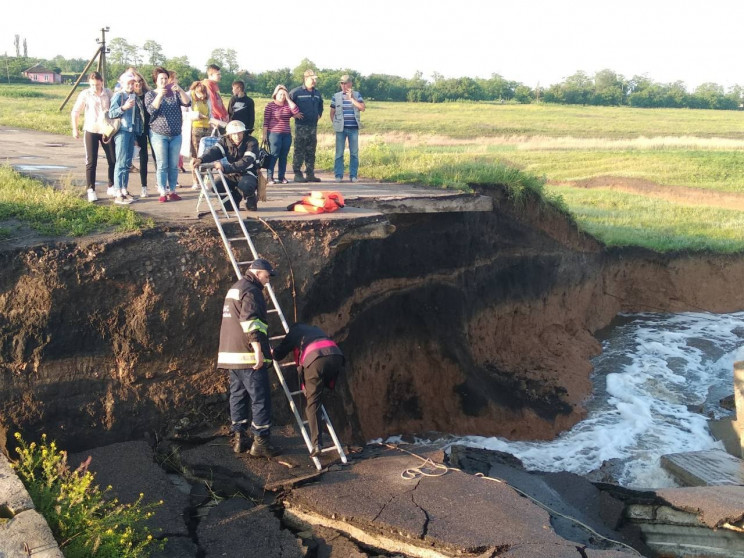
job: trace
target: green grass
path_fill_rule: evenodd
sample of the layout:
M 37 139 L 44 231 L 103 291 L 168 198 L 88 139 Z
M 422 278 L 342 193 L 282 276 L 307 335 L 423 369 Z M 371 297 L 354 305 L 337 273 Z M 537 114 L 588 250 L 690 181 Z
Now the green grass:
M 686 250 L 730 253 L 744 251 L 744 212 L 732 210 L 689 206 L 662 200 L 600 188 L 585 189 L 560 186 L 550 188 L 551 192 L 561 196 L 576 218 L 581 228 L 611 246 L 639 246 L 661 252 Z
M 27 225 L 42 235 L 80 236 L 108 230 L 129 231 L 141 229 L 153 225 L 150 221 L 144 219 L 128 208 L 94 205 L 82 199 L 71 192 L 58 190 L 21 175 L 6 165 L 0 167 L 0 220 L 15 219 Z M 5 232 L 10 230 L 4 226 Z
M 545 188 L 545 183 L 569 186 L 575 182 L 600 177 L 635 179 L 668 186 L 681 186 L 728 193 L 744 192 L 744 111 L 720 111 L 677 109 L 641 109 L 626 107 L 591 107 L 552 105 L 518 105 L 466 102 L 431 104 L 369 102 L 362 116 L 363 127 L 360 139 L 361 174 L 366 177 L 395 182 L 413 182 L 433 186 L 467 190 L 471 184 L 501 183 L 509 187 L 515 200 L 529 189 L 555 203 L 555 187 Z M 606 190 L 602 198 L 622 200 L 622 211 L 607 203 L 597 210 L 605 216 L 605 226 L 598 226 L 598 218 L 589 211 L 591 193 L 561 190 L 565 205 L 583 227 L 611 245 L 637 244 L 649 247 L 648 242 L 629 234 L 627 220 L 659 238 L 655 249 L 709 249 L 729 251 L 734 244 L 716 241 L 708 245 L 700 241 L 700 236 L 720 239 L 727 235 L 737 239 L 739 223 L 734 219 L 724 219 L 714 227 L 703 227 L 695 212 L 712 211 L 716 216 L 720 210 L 706 208 L 677 210 L 668 230 L 646 226 L 645 217 L 651 203 L 655 210 L 675 204 Z M 74 97 L 62 113 L 57 110 L 68 90 L 69 86 L 0 85 L 0 125 L 20 126 L 69 135 L 69 115 Z M 330 170 L 333 166 L 334 137 L 328 117 L 328 99 L 325 114 L 319 126 L 318 169 Z M 256 98 L 257 129 L 260 133 L 263 109 L 269 98 Z M 678 243 L 665 240 L 676 236 Z

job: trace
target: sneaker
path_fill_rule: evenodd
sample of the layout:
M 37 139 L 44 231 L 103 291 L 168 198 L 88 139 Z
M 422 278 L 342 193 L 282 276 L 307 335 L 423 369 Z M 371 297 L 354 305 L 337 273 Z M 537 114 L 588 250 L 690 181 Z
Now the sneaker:
M 335 176 L 335 180 L 339 182 L 341 182 L 343 178 L 342 176 Z
M 141 190 L 140 198 L 145 198 L 148 196 L 147 189 L 147 188 L 143 186 Z
M 134 165 L 131 165 L 129 169 L 129 172 L 132 173 L 139 173 L 139 169 Z
M 279 183 L 284 184 L 288 184 L 288 181 L 284 178 L 283 178 L 279 180 Z
M 175 193 L 170 193 L 168 197 L 169 201 L 180 201 L 182 198 Z
M 267 181 L 269 184 L 278 184 L 278 181 L 273 179 L 271 179 Z
M 358 181 L 357 177 L 351 177 L 350 180 L 350 182 L 354 183 L 358 182 Z
M 312 173 L 308 173 L 306 177 L 306 181 L 309 182 L 321 182 L 321 179 L 313 174 Z
M 129 196 L 129 194 L 126 188 L 122 188 L 121 191 L 121 195 L 125 197 Z
M 87 197 L 89 202 L 93 202 L 98 201 L 98 198 L 94 189 L 90 188 L 87 191 Z
M 247 198 L 245 200 L 246 210 L 251 211 L 257 211 L 257 201 L 255 196 L 251 196 L 253 197 Z
M 118 197 L 115 197 L 114 203 L 120 205 L 126 205 L 131 204 L 133 200 L 130 198 L 125 197 L 121 196 L 116 196 Z
M 269 436 L 256 436 L 250 450 L 250 455 L 254 457 L 272 457 L 278 455 L 279 451 L 270 444 Z
M 164 195 L 161 195 L 158 200 L 160 203 L 164 203 L 168 201 L 168 196 Z
M 295 172 L 294 175 L 294 180 L 292 180 L 296 183 L 304 183 L 308 181 L 309 180 L 305 178 L 301 172 Z
M 200 188 L 199 184 L 193 184 L 191 188 L 192 190 L 197 191 L 195 190 L 200 190 Z
M 116 196 L 116 192 L 113 186 L 109 186 L 107 189 L 107 195 L 111 197 L 115 197 Z

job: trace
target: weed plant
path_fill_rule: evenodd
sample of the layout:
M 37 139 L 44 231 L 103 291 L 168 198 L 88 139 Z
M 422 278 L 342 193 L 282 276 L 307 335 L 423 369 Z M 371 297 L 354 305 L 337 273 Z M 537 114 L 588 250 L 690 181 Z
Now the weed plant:
M 7 165 L 0 166 L 0 220 L 17 219 L 43 235 L 57 235 L 80 236 L 113 228 L 120 231 L 132 231 L 151 226 L 151 222 L 146 220 L 130 209 L 119 207 L 95 205 L 82 199 L 72 192 L 57 190 L 31 178 L 24 177 Z
M 103 491 L 94 482 L 94 475 L 87 470 L 69 470 L 66 452 L 58 450 L 54 441 L 48 443 L 44 434 L 39 444 L 33 442 L 28 444 L 16 433 L 18 460 L 12 464 L 29 493 L 37 510 L 45 518 L 66 558 L 140 558 L 149 556 L 152 551 L 163 545 L 165 541 L 156 541 L 144 523 L 154 514 L 153 509 L 161 504 L 142 504 L 143 494 L 132 504 L 123 504 L 114 498 L 106 497 L 110 487 Z

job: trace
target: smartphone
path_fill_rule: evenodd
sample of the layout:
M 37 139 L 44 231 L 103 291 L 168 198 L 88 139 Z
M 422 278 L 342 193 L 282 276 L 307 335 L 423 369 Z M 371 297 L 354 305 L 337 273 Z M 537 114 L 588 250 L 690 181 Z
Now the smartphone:
M 132 101 L 135 101 L 136 99 L 136 94 L 132 93 L 130 93 L 128 99 Z

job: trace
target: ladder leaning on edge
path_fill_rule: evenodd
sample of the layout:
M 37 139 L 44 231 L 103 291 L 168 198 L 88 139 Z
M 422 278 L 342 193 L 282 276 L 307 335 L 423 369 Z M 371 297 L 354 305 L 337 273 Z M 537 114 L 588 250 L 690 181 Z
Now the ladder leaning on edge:
M 233 244 L 246 242 L 253 258 L 257 259 L 259 255 L 248 232 L 231 192 L 226 183 L 222 171 L 204 163 L 195 174 L 200 187 L 200 193 L 197 205 L 197 213 L 202 200 L 206 201 L 236 275 L 240 280 L 244 274 L 241 270 L 241 266 L 249 266 L 253 260 L 238 261 Z M 282 369 L 294 368 L 294 363 L 281 364 L 273 360 L 274 369 L 284 391 L 307 448 L 311 452 L 312 446 L 306 427 L 307 421 L 303 421 L 294 398 L 304 396 L 302 389 L 291 391 L 286 383 Z M 347 463 L 347 458 L 323 405 L 319 408 L 321 416 L 334 445 L 321 449 L 323 453 L 336 451 L 343 463 Z M 280 320 L 285 333 L 289 330 L 289 326 L 275 296 L 273 287 L 269 284 L 265 287 L 270 297 L 269 314 L 276 314 Z M 228 238 L 223 227 L 224 223 L 239 223 L 243 237 Z M 316 469 L 321 470 L 322 466 L 318 457 L 311 457 Z M 269 337 L 272 344 L 282 339 L 283 335 Z M 219 193 L 217 186 L 218 179 L 224 187 L 225 193 Z M 229 211 L 224 205 L 229 203 L 232 207 Z

